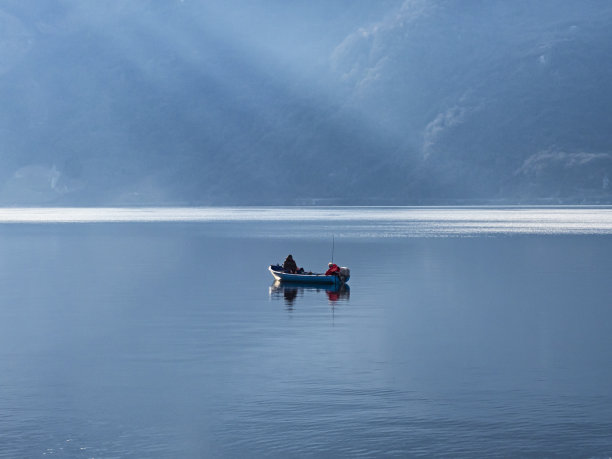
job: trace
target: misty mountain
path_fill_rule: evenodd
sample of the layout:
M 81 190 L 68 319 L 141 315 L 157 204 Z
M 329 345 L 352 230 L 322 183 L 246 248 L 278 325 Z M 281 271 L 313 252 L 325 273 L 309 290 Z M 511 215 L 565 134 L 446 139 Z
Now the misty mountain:
M 479 202 L 567 202 L 602 203 L 612 201 L 612 138 L 610 110 L 612 99 L 612 5 L 605 1 L 433 1 L 269 2 L 121 1 L 100 2 L 4 0 L 0 12 L 0 205 L 262 204 L 405 204 Z

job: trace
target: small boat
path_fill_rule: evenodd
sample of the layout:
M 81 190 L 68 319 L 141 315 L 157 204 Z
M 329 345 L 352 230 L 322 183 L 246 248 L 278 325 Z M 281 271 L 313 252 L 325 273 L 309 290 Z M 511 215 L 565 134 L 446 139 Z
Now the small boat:
M 339 275 L 327 275 L 320 273 L 315 273 L 307 272 L 294 274 L 285 272 L 282 266 L 278 265 L 270 265 L 268 269 L 276 280 L 282 282 L 284 282 L 318 284 L 325 284 L 340 285 L 346 283 L 350 278 L 350 270 L 347 268 L 340 268 L 341 270 Z

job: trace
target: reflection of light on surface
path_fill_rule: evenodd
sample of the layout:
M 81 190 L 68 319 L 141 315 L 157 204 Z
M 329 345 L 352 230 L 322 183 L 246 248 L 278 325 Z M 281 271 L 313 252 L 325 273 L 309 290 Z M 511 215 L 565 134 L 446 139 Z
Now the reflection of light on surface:
M 523 234 L 612 234 L 612 207 L 514 207 L 492 208 L 396 207 L 217 207 L 212 208 L 6 208 L 0 210 L 0 223 L 84 223 L 129 222 L 298 222 L 313 224 L 327 224 L 345 231 L 348 236 L 367 237 L 371 235 L 395 237 L 412 236 L 437 236 L 510 233 Z

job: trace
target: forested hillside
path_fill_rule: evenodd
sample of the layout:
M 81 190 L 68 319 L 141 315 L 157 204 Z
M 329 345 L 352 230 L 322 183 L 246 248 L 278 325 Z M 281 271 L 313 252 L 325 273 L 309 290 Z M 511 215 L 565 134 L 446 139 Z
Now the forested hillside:
M 467 203 L 612 203 L 612 3 L 605 1 L 410 1 L 216 2 L 135 0 L 102 2 L 5 0 L 0 6 L 0 205 L 448 204 Z

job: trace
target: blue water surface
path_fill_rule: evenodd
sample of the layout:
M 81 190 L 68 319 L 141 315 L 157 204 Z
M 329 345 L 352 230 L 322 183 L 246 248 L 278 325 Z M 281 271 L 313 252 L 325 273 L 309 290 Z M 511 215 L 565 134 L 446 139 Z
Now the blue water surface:
M 425 456 L 480 457 L 610 457 L 612 451 L 612 237 L 609 231 L 609 210 L 586 209 L 584 228 L 574 214 L 570 230 L 554 231 L 556 217 L 531 215 L 527 224 L 520 217 L 479 214 L 478 220 L 446 209 L 445 218 L 379 218 L 365 209 L 345 219 L 327 215 L 312 219 L 249 217 L 136 222 L 6 223 L 0 225 L 0 457 L 388 457 Z M 351 268 L 350 288 L 339 291 L 325 288 L 275 285 L 266 267 L 292 253 L 299 266 L 321 271 L 330 259 L 334 234 L 334 261 Z

